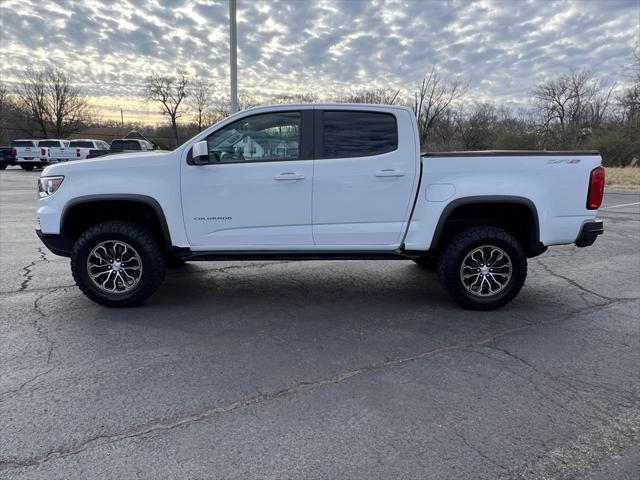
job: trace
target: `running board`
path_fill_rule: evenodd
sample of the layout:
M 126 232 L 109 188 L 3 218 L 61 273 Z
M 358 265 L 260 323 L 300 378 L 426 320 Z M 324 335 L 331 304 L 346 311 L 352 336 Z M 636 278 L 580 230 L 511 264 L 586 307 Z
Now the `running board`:
M 220 251 L 211 251 L 207 252 L 192 252 L 181 257 L 186 260 L 211 261 L 240 261 L 249 260 L 253 261 L 260 260 L 291 260 L 295 261 L 310 260 L 410 260 L 419 257 L 422 252 L 390 251 L 368 251 L 364 252 L 336 251 Z

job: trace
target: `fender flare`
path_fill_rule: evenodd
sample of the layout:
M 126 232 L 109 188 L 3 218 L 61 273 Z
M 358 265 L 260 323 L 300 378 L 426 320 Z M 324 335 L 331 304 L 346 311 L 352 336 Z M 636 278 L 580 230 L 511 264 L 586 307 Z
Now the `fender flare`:
M 505 195 L 485 195 L 480 196 L 472 196 L 457 198 L 446 205 L 441 214 L 434 233 L 429 250 L 434 249 L 438 244 L 446 223 L 452 212 L 458 208 L 466 205 L 488 203 L 516 204 L 525 206 L 530 210 L 534 222 L 533 231 L 532 247 L 540 243 L 540 236 L 539 215 L 536 207 L 533 201 L 525 197 Z
M 69 210 L 74 207 L 83 204 L 107 201 L 130 201 L 144 204 L 152 208 L 158 219 L 162 232 L 165 245 L 169 248 L 173 247 L 170 233 L 164 212 L 159 202 L 150 196 L 138 194 L 96 194 L 94 195 L 87 195 L 74 198 L 65 204 L 60 217 L 60 232 L 63 233 L 65 220 Z

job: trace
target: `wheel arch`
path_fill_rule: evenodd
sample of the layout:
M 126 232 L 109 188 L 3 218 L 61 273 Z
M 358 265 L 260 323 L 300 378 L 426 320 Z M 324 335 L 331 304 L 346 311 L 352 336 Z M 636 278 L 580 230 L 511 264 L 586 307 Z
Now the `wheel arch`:
M 465 222 L 470 225 L 477 224 L 482 224 L 482 220 L 474 218 L 456 218 L 457 213 L 477 211 L 489 213 L 490 222 L 497 221 L 496 212 L 507 211 L 513 212 L 517 211 L 528 212 L 529 218 L 520 219 L 519 227 L 530 221 L 530 226 L 519 232 L 519 237 L 530 256 L 534 256 L 545 249 L 540 240 L 540 223 L 538 210 L 534 202 L 528 198 L 520 196 L 504 195 L 483 195 L 481 196 L 471 196 L 458 198 L 450 202 L 443 210 L 438 220 L 429 250 L 437 250 L 446 241 L 453 222 Z M 508 224 L 511 219 L 507 218 L 506 230 L 513 234 L 513 230 L 522 230 L 513 225 Z
M 161 236 L 163 245 L 168 249 L 172 248 L 172 242 L 169 227 L 163 209 L 157 200 L 150 196 L 138 194 L 98 194 L 82 196 L 73 199 L 64 206 L 60 219 L 60 232 L 64 235 L 74 236 L 74 221 L 81 221 L 75 216 L 85 214 L 84 210 L 88 210 L 90 206 L 95 206 L 100 211 L 104 211 L 105 208 L 120 206 L 132 206 L 137 213 L 144 212 L 152 213 L 153 226 Z M 129 219 L 136 214 L 129 210 L 121 219 Z M 118 217 L 113 215 L 109 215 L 103 219 L 98 216 L 98 220 L 109 220 L 118 219 Z M 98 221 L 92 221 L 93 225 Z

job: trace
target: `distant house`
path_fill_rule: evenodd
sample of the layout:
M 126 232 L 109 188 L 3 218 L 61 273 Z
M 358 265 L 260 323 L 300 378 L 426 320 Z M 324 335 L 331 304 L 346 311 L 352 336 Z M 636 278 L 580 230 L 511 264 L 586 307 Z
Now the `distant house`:
M 298 142 L 294 140 L 287 141 L 264 134 L 247 135 L 238 143 L 233 146 L 237 149 L 241 148 L 245 157 L 293 157 L 298 155 Z

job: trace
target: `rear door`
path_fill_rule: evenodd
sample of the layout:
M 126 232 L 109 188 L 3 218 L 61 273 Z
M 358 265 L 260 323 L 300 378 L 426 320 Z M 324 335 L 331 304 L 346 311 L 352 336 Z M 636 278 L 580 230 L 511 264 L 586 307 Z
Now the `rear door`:
M 418 182 L 418 155 L 414 131 L 409 110 L 398 109 L 391 112 L 383 110 L 357 110 L 352 108 L 343 110 L 315 110 L 316 127 L 312 217 L 314 243 L 319 246 L 342 246 L 346 248 L 373 247 L 383 249 L 392 249 L 399 246 L 408 221 Z

